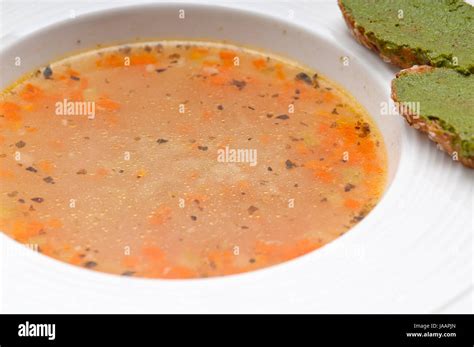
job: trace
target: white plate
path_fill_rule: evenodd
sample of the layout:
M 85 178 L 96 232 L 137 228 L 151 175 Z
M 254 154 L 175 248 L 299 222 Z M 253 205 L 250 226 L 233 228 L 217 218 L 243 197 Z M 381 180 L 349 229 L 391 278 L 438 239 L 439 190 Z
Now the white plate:
M 38 11 L 51 10 L 61 14 L 62 21 L 38 30 L 36 25 L 28 25 L 17 31 L 9 31 L 2 41 L 0 76 L 2 87 L 24 73 L 68 51 L 97 44 L 137 38 L 201 38 L 224 39 L 257 47 L 293 58 L 312 67 L 345 87 L 366 107 L 382 131 L 388 148 L 390 185 L 378 206 L 360 223 L 348 233 L 317 251 L 277 266 L 245 274 L 200 280 L 154 280 L 120 277 L 81 269 L 23 249 L 17 243 L 2 235 L 1 282 L 3 312 L 294 312 L 437 312 L 458 296 L 472 289 L 472 240 L 473 172 L 452 161 L 425 138 L 404 124 L 399 116 L 380 115 L 380 103 L 389 101 L 389 82 L 394 70 L 353 41 L 338 14 L 334 3 L 318 2 L 306 3 L 270 6 L 282 12 L 273 17 L 267 16 L 268 4 L 256 3 L 254 7 L 260 10 L 260 14 L 222 7 L 184 4 L 173 5 L 155 4 L 113 9 L 88 15 L 82 13 L 95 7 L 81 3 L 73 6 L 43 7 Z M 22 65 L 14 68 L 13 63 L 15 56 L 22 56 Z M 180 20 L 177 13 L 181 9 L 186 10 L 186 20 Z M 350 66 L 344 66 L 340 60 L 345 56 L 349 58 Z M 2 16 L 16 8 L 7 6 Z M 67 18 L 73 12 L 76 18 Z

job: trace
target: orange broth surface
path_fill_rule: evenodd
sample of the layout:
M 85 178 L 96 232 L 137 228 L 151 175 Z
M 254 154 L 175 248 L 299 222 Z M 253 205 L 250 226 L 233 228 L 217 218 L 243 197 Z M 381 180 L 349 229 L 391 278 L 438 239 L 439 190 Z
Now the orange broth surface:
M 100 48 L 56 61 L 21 80 L 3 92 L 0 98 L 0 230 L 16 240 L 60 261 L 99 271 L 127 276 L 182 279 L 229 275 L 271 266 L 311 252 L 343 234 L 365 217 L 379 200 L 385 187 L 387 166 L 386 151 L 380 132 L 366 113 L 354 99 L 334 83 L 295 62 L 231 44 L 184 41 L 161 41 Z

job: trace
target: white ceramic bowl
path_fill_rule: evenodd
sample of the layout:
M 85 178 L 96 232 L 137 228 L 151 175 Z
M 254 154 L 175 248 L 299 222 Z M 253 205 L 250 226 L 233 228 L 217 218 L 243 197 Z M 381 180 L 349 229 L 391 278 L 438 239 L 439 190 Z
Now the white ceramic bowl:
M 0 73 L 2 88 L 33 69 L 70 52 L 90 48 L 97 45 L 148 39 L 199 39 L 226 40 L 289 57 L 309 66 L 343 86 L 367 109 L 381 130 L 388 150 L 389 168 L 389 186 L 381 202 L 366 218 L 346 234 L 319 250 L 285 263 L 254 272 L 217 278 L 186 280 L 156 280 L 122 277 L 96 272 L 69 265 L 30 251 L 2 234 L 2 303 L 4 312 L 333 312 L 404 312 L 433 310 L 439 302 L 462 290 L 466 283 L 457 281 L 448 288 L 444 285 L 445 296 L 439 289 L 424 294 L 426 300 L 416 303 L 409 296 L 421 297 L 425 291 L 437 285 L 436 279 L 425 275 L 417 261 L 426 262 L 426 255 L 416 258 L 418 240 L 428 229 L 423 227 L 427 211 L 419 205 L 431 201 L 430 196 L 414 197 L 422 217 L 413 219 L 410 196 L 418 189 L 407 183 L 423 174 L 430 178 L 433 163 L 427 165 L 425 159 L 417 161 L 413 150 L 417 148 L 432 161 L 433 150 L 417 137 L 410 139 L 400 117 L 380 115 L 380 103 L 389 101 L 389 84 L 371 65 L 377 58 L 360 59 L 359 46 L 343 47 L 333 32 L 316 24 L 309 29 L 262 14 L 215 6 L 183 4 L 149 4 L 101 11 L 66 20 L 33 32 L 2 48 Z M 464 170 L 450 164 L 443 156 L 434 159 L 447 166 L 453 175 L 467 177 Z M 22 57 L 22 65 L 16 68 L 13 63 L 16 56 Z M 427 265 L 430 269 L 439 269 L 437 262 Z M 178 17 L 180 10 L 185 10 L 185 20 Z M 348 57 L 349 65 L 345 66 L 341 57 Z M 437 243 L 430 243 L 434 248 L 429 251 L 436 251 Z M 443 275 L 441 279 L 450 281 L 451 277 Z

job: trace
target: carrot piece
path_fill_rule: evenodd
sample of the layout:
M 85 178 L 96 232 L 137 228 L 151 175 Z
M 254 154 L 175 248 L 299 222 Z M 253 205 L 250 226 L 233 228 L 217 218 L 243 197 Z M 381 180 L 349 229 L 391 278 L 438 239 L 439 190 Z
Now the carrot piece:
M 271 243 L 260 240 L 259 239 L 256 243 L 255 248 L 255 253 L 258 255 L 270 256 L 274 256 L 277 252 L 278 248 L 278 245 L 274 243 Z
M 208 50 L 207 48 L 199 47 L 195 47 L 191 50 L 190 55 L 190 59 L 195 60 L 201 59 L 202 58 L 208 54 Z
M 6 124 L 8 129 L 13 130 L 17 130 L 21 127 L 22 123 L 21 108 L 18 104 L 11 102 L 0 102 L 0 111 L 4 116 L 5 121 L 6 120 L 7 124 Z
M 158 63 L 157 57 L 152 53 L 150 52 L 144 52 L 140 53 L 132 54 L 130 58 L 130 65 L 141 65 L 154 64 Z
M 82 263 L 83 262 L 83 258 L 78 254 L 74 254 L 69 258 L 68 262 L 74 265 L 78 265 Z
M 209 80 L 212 86 L 213 85 L 218 86 L 222 86 L 227 84 L 229 80 L 229 78 L 222 73 L 218 73 L 220 74 L 212 75 L 210 76 Z
M 34 101 L 42 97 L 44 94 L 41 88 L 37 87 L 30 83 L 27 83 L 19 94 L 21 98 L 27 101 Z
M 182 279 L 196 277 L 195 271 L 187 267 L 183 266 L 171 266 L 173 267 L 169 267 L 165 268 L 163 278 L 174 279 Z
M 28 222 L 21 220 L 16 220 L 13 224 L 13 228 L 12 233 L 14 237 L 18 240 L 22 242 L 26 242 L 30 237 L 37 236 L 44 227 L 44 224 L 37 221 L 32 221 Z
M 232 250 L 213 250 L 208 253 L 207 258 L 208 262 L 214 267 L 220 271 L 224 272 L 224 274 L 234 272 L 235 268 L 233 265 L 234 257 Z
M 145 257 L 147 261 L 149 261 L 153 263 L 160 263 L 164 261 L 165 259 L 165 254 L 159 247 L 153 246 L 145 246 L 147 247 L 143 247 L 142 252 L 143 256 Z
M 7 179 L 11 179 L 15 178 L 13 171 L 6 169 L 0 169 L 0 178 Z
M 259 70 L 263 70 L 267 65 L 266 60 L 263 58 L 259 58 L 254 60 L 253 59 L 252 63 L 255 68 Z
M 168 220 L 171 218 L 172 209 L 165 205 L 160 205 L 153 213 L 150 218 L 149 221 L 152 225 L 158 226 L 163 224 Z
M 122 261 L 122 265 L 127 268 L 135 268 L 139 264 L 139 260 L 137 256 L 127 255 L 123 257 Z
M 11 112 L 21 111 L 20 110 L 20 106 L 17 104 L 13 102 L 5 101 L 7 102 L 0 102 L 0 109 L 1 111 L 6 113 L 10 111 Z
M 207 60 L 202 62 L 202 65 L 206 67 L 214 67 L 218 68 L 216 67 L 220 64 L 218 63 L 220 62 L 211 60 Z
M 96 61 L 96 66 L 99 67 L 119 67 L 124 66 L 125 60 L 124 62 L 124 57 L 121 56 L 117 54 L 107 54 L 102 57 Z
M 335 94 L 331 92 L 324 92 L 322 96 L 324 101 L 328 103 L 330 103 L 334 102 L 337 98 Z
M 51 174 L 53 171 L 55 167 L 54 163 L 52 161 L 48 160 L 42 160 L 37 163 L 37 167 L 42 171 L 47 174 Z
M 106 110 L 113 111 L 117 110 L 120 108 L 120 104 L 104 96 L 101 96 L 97 102 L 97 106 Z
M 286 78 L 286 76 L 283 70 L 283 65 L 279 63 L 278 62 L 275 66 L 275 69 L 277 77 L 280 80 L 285 80 Z
M 344 206 L 350 209 L 354 210 L 360 208 L 361 204 L 360 202 L 354 199 L 349 198 L 344 201 Z
M 234 59 L 235 55 L 236 57 L 237 55 L 234 51 L 228 50 L 223 50 L 219 52 L 219 55 L 222 60 L 230 60 Z

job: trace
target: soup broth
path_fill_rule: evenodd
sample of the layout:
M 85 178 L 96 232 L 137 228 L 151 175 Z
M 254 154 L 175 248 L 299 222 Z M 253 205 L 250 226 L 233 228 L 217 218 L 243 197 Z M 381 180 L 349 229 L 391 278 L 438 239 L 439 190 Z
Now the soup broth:
M 3 92 L 0 98 L 0 230 L 21 243 L 36 246 L 39 252 L 62 261 L 94 270 L 127 276 L 159 278 L 197 278 L 234 274 L 271 266 L 311 252 L 343 234 L 366 216 L 380 198 L 385 187 L 387 164 L 385 147 L 378 129 L 358 103 L 336 84 L 293 61 L 234 45 L 209 42 L 160 41 L 99 48 L 59 60 L 22 79 Z

